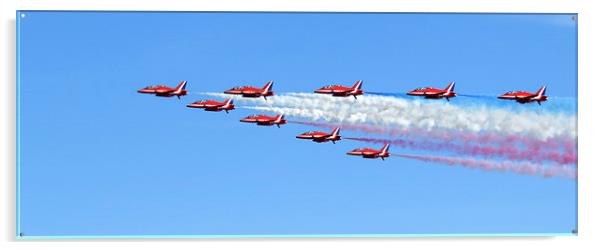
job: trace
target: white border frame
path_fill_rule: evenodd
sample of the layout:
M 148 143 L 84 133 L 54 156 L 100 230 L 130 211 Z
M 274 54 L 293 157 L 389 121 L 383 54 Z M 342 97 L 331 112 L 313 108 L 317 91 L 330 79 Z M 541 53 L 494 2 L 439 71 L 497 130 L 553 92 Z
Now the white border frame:
M 0 111 L 4 121 L 2 127 L 4 142 L 0 151 L 5 164 L 3 173 L 5 189 L 2 193 L 4 200 L 2 207 L 5 225 L 2 230 L 5 241 L 1 245 L 13 248 L 53 247 L 97 248 L 117 247 L 130 248 L 134 246 L 154 249 L 175 246 L 182 248 L 216 247 L 222 249 L 237 247 L 258 247 L 262 249 L 305 249 L 309 247 L 323 247 L 331 249 L 398 248 L 402 245 L 409 248 L 424 247 L 436 249 L 454 247 L 469 249 L 496 249 L 545 247 L 551 249 L 583 248 L 600 243 L 600 237 L 596 237 L 600 229 L 600 196 L 594 192 L 602 189 L 598 180 L 600 173 L 596 144 L 600 142 L 601 119 L 597 107 L 602 106 L 598 96 L 601 92 L 602 80 L 597 73 L 600 69 L 600 47 L 595 45 L 602 44 L 599 28 L 602 13 L 594 1 L 579 1 L 493 0 L 489 1 L 463 0 L 450 1 L 438 0 L 407 1 L 367 0 L 338 0 L 312 1 L 291 0 L 287 1 L 261 0 L 250 1 L 238 0 L 223 0 L 216 2 L 196 2 L 181 0 L 160 1 L 154 0 L 141 1 L 94 0 L 80 1 L 70 0 L 22 1 L 9 1 L 1 2 L 4 24 L 3 48 L 2 73 L 5 77 L 3 87 L 3 107 Z M 579 237 L 545 237 L 427 238 L 337 239 L 201 239 L 153 240 L 145 239 L 123 240 L 60 240 L 15 242 L 15 182 L 15 59 L 15 13 L 16 9 L 41 10 L 101 10 L 198 11 L 332 11 L 361 12 L 498 12 L 579 13 L 578 61 L 579 131 L 581 135 L 579 139 Z

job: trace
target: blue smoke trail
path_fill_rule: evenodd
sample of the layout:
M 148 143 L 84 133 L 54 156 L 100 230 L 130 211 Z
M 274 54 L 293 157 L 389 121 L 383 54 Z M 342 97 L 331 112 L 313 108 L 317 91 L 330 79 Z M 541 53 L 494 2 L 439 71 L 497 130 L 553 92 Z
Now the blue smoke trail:
M 415 99 L 415 97 L 414 96 L 410 96 L 402 93 L 394 93 L 376 92 L 367 92 L 367 91 L 364 93 L 371 95 L 384 96 L 401 98 L 408 99 Z
M 462 94 L 458 94 L 458 96 L 464 97 L 479 98 L 483 99 L 484 98 L 495 98 L 495 96 L 482 95 L 478 95 Z

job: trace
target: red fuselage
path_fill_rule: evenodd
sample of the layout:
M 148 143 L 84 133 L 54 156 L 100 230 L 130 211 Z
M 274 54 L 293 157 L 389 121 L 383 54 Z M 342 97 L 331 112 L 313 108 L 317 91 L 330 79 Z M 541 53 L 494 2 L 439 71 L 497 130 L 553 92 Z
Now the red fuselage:
M 346 154 L 350 155 L 354 155 L 361 156 L 364 158 L 369 158 L 373 159 L 377 158 L 388 157 L 390 156 L 390 153 L 387 152 L 381 153 L 381 151 L 369 148 L 365 148 L 361 149 L 356 149 L 351 151 Z
M 456 97 L 456 93 L 452 91 L 448 93 L 444 90 L 433 88 L 428 87 L 426 88 L 421 88 L 408 92 L 407 91 L 407 95 L 418 96 L 423 96 L 426 98 L 430 99 L 434 99 L 449 98 Z
M 227 111 L 235 109 L 235 105 L 231 103 L 231 99 L 228 100 L 223 102 L 220 102 L 212 100 L 208 100 L 198 101 L 187 105 L 187 107 L 192 108 L 198 108 L 203 109 L 206 111 L 212 111 L 216 112 L 223 111 L 229 112 Z
M 333 85 L 325 86 L 314 91 L 314 93 L 323 94 L 329 94 L 333 96 L 345 97 L 350 96 L 355 96 L 364 94 L 364 92 L 361 88 L 362 82 L 361 80 L 357 82 L 351 87 L 346 87 L 338 85 Z
M 448 101 L 449 99 L 457 96 L 455 92 L 454 91 L 455 82 L 451 82 L 445 89 L 440 89 L 429 87 L 425 87 L 416 89 L 412 91 L 406 93 L 407 95 L 416 96 L 422 96 L 426 98 L 427 99 L 439 99 L 446 98 Z
M 229 94 L 237 95 L 241 95 L 244 97 L 248 97 L 253 98 L 273 96 L 275 94 L 272 90 L 273 81 L 269 81 L 263 88 L 257 88 L 249 86 L 237 87 L 232 88 L 228 90 L 224 91 L 224 93 Z
M 543 95 L 539 96 L 536 94 L 523 91 L 515 91 L 511 92 L 508 92 L 502 95 L 498 96 L 499 99 L 512 100 L 514 100 L 522 104 L 536 102 L 540 102 L 547 101 L 547 96 Z
M 182 81 L 177 87 L 173 88 L 164 85 L 150 86 L 143 88 L 137 91 L 138 93 L 149 94 L 153 94 L 157 96 L 165 97 L 169 97 L 176 96 L 178 97 L 187 95 L 187 90 L 184 89 L 186 85 L 187 81 Z
M 261 126 L 268 126 L 277 125 L 278 127 L 281 125 L 286 124 L 286 120 L 285 120 L 283 115 L 279 115 L 274 117 L 265 115 L 253 115 L 244 118 L 240 120 L 241 122 L 254 123 Z
M 268 93 L 262 94 L 262 89 L 246 86 L 244 87 L 237 87 L 224 91 L 224 93 L 228 94 L 241 95 L 244 97 L 257 97 L 268 96 L 272 96 L 275 94 L 270 90 L 266 92 Z
M 374 159 L 379 158 L 383 159 L 390 156 L 390 153 L 388 152 L 389 144 L 385 144 L 384 147 L 379 150 L 377 150 L 369 148 L 355 149 L 347 153 L 349 155 L 362 156 L 363 158 L 367 158 Z
M 321 143 L 324 142 L 332 141 L 333 142 L 341 140 L 341 136 L 337 134 L 338 129 L 336 129 L 335 132 L 331 133 L 322 132 L 318 131 L 307 132 L 296 136 L 296 138 L 301 139 L 309 139 L 315 142 Z

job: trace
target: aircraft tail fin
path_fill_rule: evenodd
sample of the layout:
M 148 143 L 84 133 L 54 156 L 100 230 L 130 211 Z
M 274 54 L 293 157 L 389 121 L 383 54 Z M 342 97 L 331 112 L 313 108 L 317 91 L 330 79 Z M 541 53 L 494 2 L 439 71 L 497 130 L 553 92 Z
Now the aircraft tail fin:
M 354 92 L 360 89 L 361 89 L 361 85 L 363 84 L 363 80 L 360 80 L 356 82 L 353 86 L 353 90 Z
M 187 81 L 183 81 L 177 86 L 177 90 L 175 91 L 179 92 L 185 89 L 186 85 L 187 85 Z
M 390 145 L 391 144 L 387 143 L 382 147 L 384 148 L 381 148 L 380 153 L 382 154 L 387 153 L 388 150 Z
M 340 131 L 340 128 L 338 127 L 334 129 L 331 134 L 331 137 L 337 137 Z
M 543 96 L 544 94 L 545 96 L 546 86 L 542 86 L 537 92 L 536 94 L 536 98 L 539 98 Z
M 233 104 L 232 99 L 233 98 L 228 98 L 230 99 L 227 99 L 224 105 L 225 106 L 229 106 L 227 105 Z
M 452 91 L 454 91 L 455 83 L 455 81 L 453 81 L 446 87 L 445 92 L 446 90 L 446 94 L 448 94 Z
M 263 94 L 267 94 L 268 92 L 268 91 L 272 90 L 273 82 L 274 81 L 270 81 L 263 87 L 262 92 Z
M 276 119 L 275 121 L 276 123 L 280 123 L 284 117 L 284 114 L 279 114 Z

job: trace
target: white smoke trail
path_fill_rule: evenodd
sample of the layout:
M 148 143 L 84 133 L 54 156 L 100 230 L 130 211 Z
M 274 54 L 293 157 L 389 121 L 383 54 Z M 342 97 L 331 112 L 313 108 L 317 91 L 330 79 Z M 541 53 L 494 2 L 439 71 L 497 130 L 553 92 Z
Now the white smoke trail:
M 201 94 L 228 98 L 261 106 L 249 107 L 258 110 L 284 114 L 316 121 L 321 120 L 328 122 L 355 124 L 370 124 L 394 127 L 400 129 L 413 129 L 432 130 L 441 129 L 462 132 L 481 132 L 496 133 L 502 135 L 522 135 L 542 139 L 557 137 L 576 138 L 576 119 L 575 115 L 561 114 L 539 113 L 531 111 L 524 111 L 520 112 L 483 106 L 462 107 L 444 101 L 440 102 L 426 102 L 419 100 L 409 100 L 391 97 L 369 95 L 359 96 L 357 100 L 351 97 L 342 98 L 325 95 L 302 93 L 292 93 L 268 97 L 269 100 L 245 98 L 218 93 L 201 93 Z

